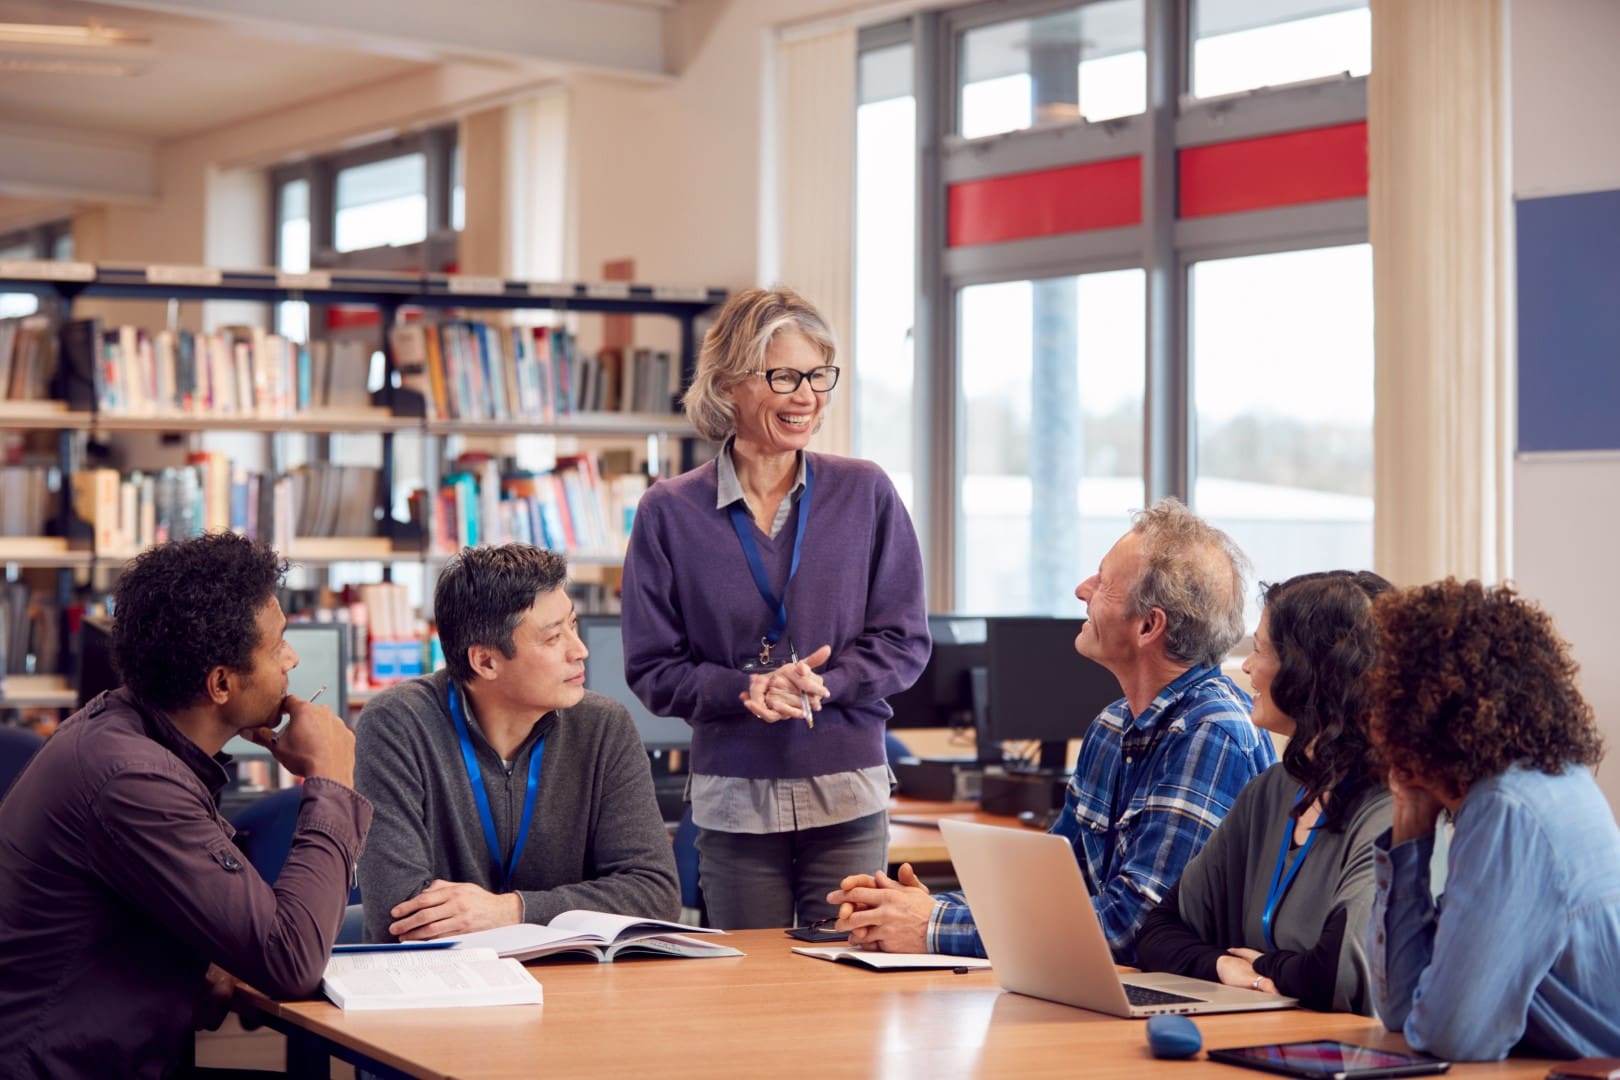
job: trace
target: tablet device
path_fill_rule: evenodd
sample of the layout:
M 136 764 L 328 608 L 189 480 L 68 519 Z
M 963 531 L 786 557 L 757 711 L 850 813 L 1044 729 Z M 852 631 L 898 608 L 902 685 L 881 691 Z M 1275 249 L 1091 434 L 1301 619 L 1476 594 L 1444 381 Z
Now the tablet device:
M 1225 1049 L 1212 1049 L 1207 1053 L 1210 1060 L 1315 1080 L 1352 1080 L 1358 1078 L 1402 1077 L 1442 1073 L 1450 1068 L 1449 1062 L 1409 1053 L 1361 1046 L 1334 1041 L 1323 1040 Z

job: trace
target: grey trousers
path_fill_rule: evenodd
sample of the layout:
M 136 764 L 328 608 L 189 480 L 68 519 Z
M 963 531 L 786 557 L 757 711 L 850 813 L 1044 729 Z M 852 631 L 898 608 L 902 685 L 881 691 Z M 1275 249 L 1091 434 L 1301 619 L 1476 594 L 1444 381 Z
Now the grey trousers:
M 786 928 L 836 916 L 837 909 L 825 899 L 847 874 L 872 874 L 886 866 L 888 834 L 887 812 L 880 812 L 839 824 L 783 833 L 751 834 L 698 829 L 697 840 L 700 883 L 709 924 L 722 929 Z

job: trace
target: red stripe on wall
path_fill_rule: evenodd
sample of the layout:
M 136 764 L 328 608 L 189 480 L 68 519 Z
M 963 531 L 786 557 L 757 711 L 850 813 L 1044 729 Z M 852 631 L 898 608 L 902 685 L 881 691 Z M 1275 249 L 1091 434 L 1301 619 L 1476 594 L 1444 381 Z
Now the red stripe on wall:
M 1179 153 L 1180 186 L 1179 213 L 1183 219 L 1336 199 L 1365 197 L 1368 184 L 1368 152 L 1366 122 L 1362 122 L 1183 149 Z
M 1137 225 L 1141 220 L 1141 158 L 1132 157 L 951 184 L 948 190 L 948 247 L 1001 242 L 1082 231 Z

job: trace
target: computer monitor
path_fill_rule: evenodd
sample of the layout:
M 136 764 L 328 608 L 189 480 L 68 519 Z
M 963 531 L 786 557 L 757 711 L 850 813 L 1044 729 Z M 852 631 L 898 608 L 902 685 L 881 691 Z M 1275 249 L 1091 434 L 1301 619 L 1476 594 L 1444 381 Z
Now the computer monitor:
M 991 618 L 988 629 L 989 676 L 988 705 L 979 734 L 980 748 L 1010 741 L 1038 741 L 1041 745 L 1039 764 L 1044 769 L 1060 770 L 1065 766 L 1068 740 L 1081 737 L 1092 719 L 1123 694 L 1116 678 L 1105 668 L 1075 651 L 1074 643 L 1085 619 L 1029 616 Z
M 628 686 L 625 674 L 625 659 L 618 616 L 592 615 L 579 617 L 579 633 L 589 653 L 585 666 L 585 687 L 626 706 L 646 748 L 656 751 L 689 748 L 691 741 L 690 727 L 683 719 L 654 716 L 640 701 Z
M 925 669 L 912 687 L 887 699 L 894 713 L 887 724 L 890 729 L 964 727 L 975 727 L 974 671 L 984 672 L 988 667 L 987 626 L 985 618 L 945 614 L 930 614 L 927 618 L 933 649 Z

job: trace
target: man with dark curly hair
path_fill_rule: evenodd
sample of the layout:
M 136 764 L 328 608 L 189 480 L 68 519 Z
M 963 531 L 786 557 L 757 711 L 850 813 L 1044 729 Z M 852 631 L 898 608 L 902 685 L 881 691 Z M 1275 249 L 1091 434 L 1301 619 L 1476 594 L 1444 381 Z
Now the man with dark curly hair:
M 0 804 L 0 1011 L 0 1063 L 25 1075 L 156 1077 L 173 1068 L 192 1023 L 219 1023 L 233 984 L 222 968 L 276 997 L 304 997 L 316 993 L 339 926 L 372 809 L 353 789 L 354 739 L 333 712 L 287 694 L 287 673 L 299 660 L 283 637 L 286 621 L 276 596 L 287 566 L 272 550 L 236 535 L 218 534 L 152 548 L 127 569 L 116 588 L 113 660 L 124 687 L 100 695 L 60 726 Z M 265 746 L 283 767 L 306 780 L 289 858 L 272 888 L 232 844 L 233 829 L 218 812 L 218 796 L 227 779 L 222 748 L 236 734 Z M 291 720 L 276 733 L 283 711 Z
M 525 922 L 544 924 L 570 908 L 669 919 L 679 913 L 679 890 L 672 850 L 656 802 L 648 756 L 625 706 L 584 689 L 585 658 L 561 555 L 522 543 L 465 549 L 445 566 L 435 589 L 434 612 L 448 667 L 433 675 L 409 680 L 374 697 L 360 717 L 358 786 L 376 805 L 376 828 L 359 868 L 367 941 L 422 940 Z
M 1387 594 L 1376 603 L 1380 657 L 1371 677 L 1371 737 L 1387 768 L 1394 801 L 1392 829 L 1375 843 L 1376 892 L 1366 947 L 1373 962 L 1374 1001 L 1381 1019 L 1418 1050 L 1457 1060 L 1495 1060 L 1516 1048 L 1561 1057 L 1620 1056 L 1620 828 L 1590 772 L 1604 752 L 1591 709 L 1576 689 L 1576 666 L 1548 616 L 1511 589 L 1449 580 Z M 1448 813 L 1454 826 L 1442 906 L 1430 895 L 1429 866 L 1441 811 Z

